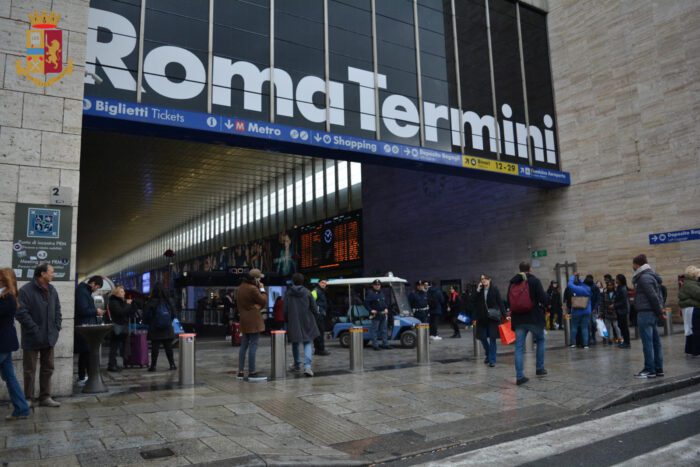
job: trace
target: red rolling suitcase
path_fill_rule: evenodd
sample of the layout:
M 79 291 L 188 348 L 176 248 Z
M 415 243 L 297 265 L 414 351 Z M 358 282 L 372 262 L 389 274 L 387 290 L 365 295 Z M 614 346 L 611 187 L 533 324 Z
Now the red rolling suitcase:
M 148 356 L 148 350 L 147 331 L 132 331 L 128 337 L 128 347 L 126 350 L 127 354 L 124 359 L 124 367 L 137 366 L 142 368 L 148 365 L 149 361 Z
M 240 323 L 236 322 L 232 322 L 230 327 L 231 341 L 232 346 L 240 346 L 241 342 Z

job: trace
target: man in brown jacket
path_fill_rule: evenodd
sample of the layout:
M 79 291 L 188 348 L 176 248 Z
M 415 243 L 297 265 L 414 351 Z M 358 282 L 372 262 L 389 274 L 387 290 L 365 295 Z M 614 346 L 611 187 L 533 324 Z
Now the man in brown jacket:
M 248 352 L 249 365 L 248 370 L 248 380 L 264 379 L 256 372 L 256 352 L 260 333 L 264 331 L 265 327 L 261 312 L 262 308 L 267 306 L 268 297 L 261 279 L 265 277 L 259 269 L 251 269 L 246 276 L 238 289 L 237 300 L 240 319 L 240 331 L 242 335 L 241 344 L 239 351 L 239 367 L 237 379 L 245 379 L 244 369 L 246 352 Z

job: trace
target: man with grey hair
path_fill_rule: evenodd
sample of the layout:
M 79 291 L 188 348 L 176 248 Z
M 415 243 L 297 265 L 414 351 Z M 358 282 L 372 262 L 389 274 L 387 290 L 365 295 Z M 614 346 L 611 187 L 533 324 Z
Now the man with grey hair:
M 60 403 L 53 400 L 51 396 L 51 379 L 54 368 L 54 347 L 58 339 L 62 321 L 60 301 L 56 289 L 50 284 L 54 276 L 54 269 L 49 263 L 42 263 L 35 268 L 33 280 L 19 289 L 19 309 L 16 314 L 17 321 L 21 324 L 22 336 L 24 387 L 25 396 L 31 404 L 35 394 L 35 378 L 38 359 L 40 363 L 40 386 L 39 405 L 49 407 L 59 407 Z
M 661 277 L 655 272 L 648 263 L 646 255 L 640 254 L 633 259 L 633 266 L 634 272 L 633 281 L 636 290 L 635 301 L 635 307 L 637 311 L 637 324 L 643 348 L 644 360 L 644 368 L 634 376 L 639 379 L 644 379 L 664 376 L 663 363 L 663 356 L 660 338 L 658 332 L 658 323 L 662 316 L 662 305 L 663 301 L 660 288 L 662 281 Z

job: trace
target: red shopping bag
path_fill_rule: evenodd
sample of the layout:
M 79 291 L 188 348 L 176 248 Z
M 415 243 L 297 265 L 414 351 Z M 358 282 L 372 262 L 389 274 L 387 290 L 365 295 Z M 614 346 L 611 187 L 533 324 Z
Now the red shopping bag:
M 514 331 L 512 330 L 511 321 L 507 320 L 502 324 L 499 325 L 499 332 L 502 344 L 505 345 L 509 345 L 513 343 L 516 339 Z

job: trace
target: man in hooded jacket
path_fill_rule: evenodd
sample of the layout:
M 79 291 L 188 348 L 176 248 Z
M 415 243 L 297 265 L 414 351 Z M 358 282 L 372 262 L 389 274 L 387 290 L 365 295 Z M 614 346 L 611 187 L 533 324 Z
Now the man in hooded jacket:
M 292 350 L 294 362 L 290 369 L 296 372 L 301 371 L 301 363 L 299 351 L 299 344 L 303 344 L 304 358 L 304 366 L 303 371 L 305 376 L 310 377 L 315 376 L 312 370 L 313 348 L 313 340 L 320 335 L 316 322 L 317 308 L 316 302 L 312 296 L 310 291 L 304 287 L 304 276 L 300 273 L 293 273 L 292 278 L 292 286 L 288 288 L 284 298 L 284 313 L 287 324 L 287 336 L 292 345 Z
M 643 347 L 644 361 L 644 369 L 635 375 L 638 379 L 644 379 L 664 376 L 663 365 L 663 356 L 660 338 L 658 332 L 658 322 L 662 315 L 662 297 L 660 288 L 662 281 L 661 277 L 652 269 L 648 263 L 646 255 L 640 254 L 633 259 L 633 267 L 634 271 L 633 282 L 636 290 L 635 301 L 635 307 L 637 311 L 637 324 Z

